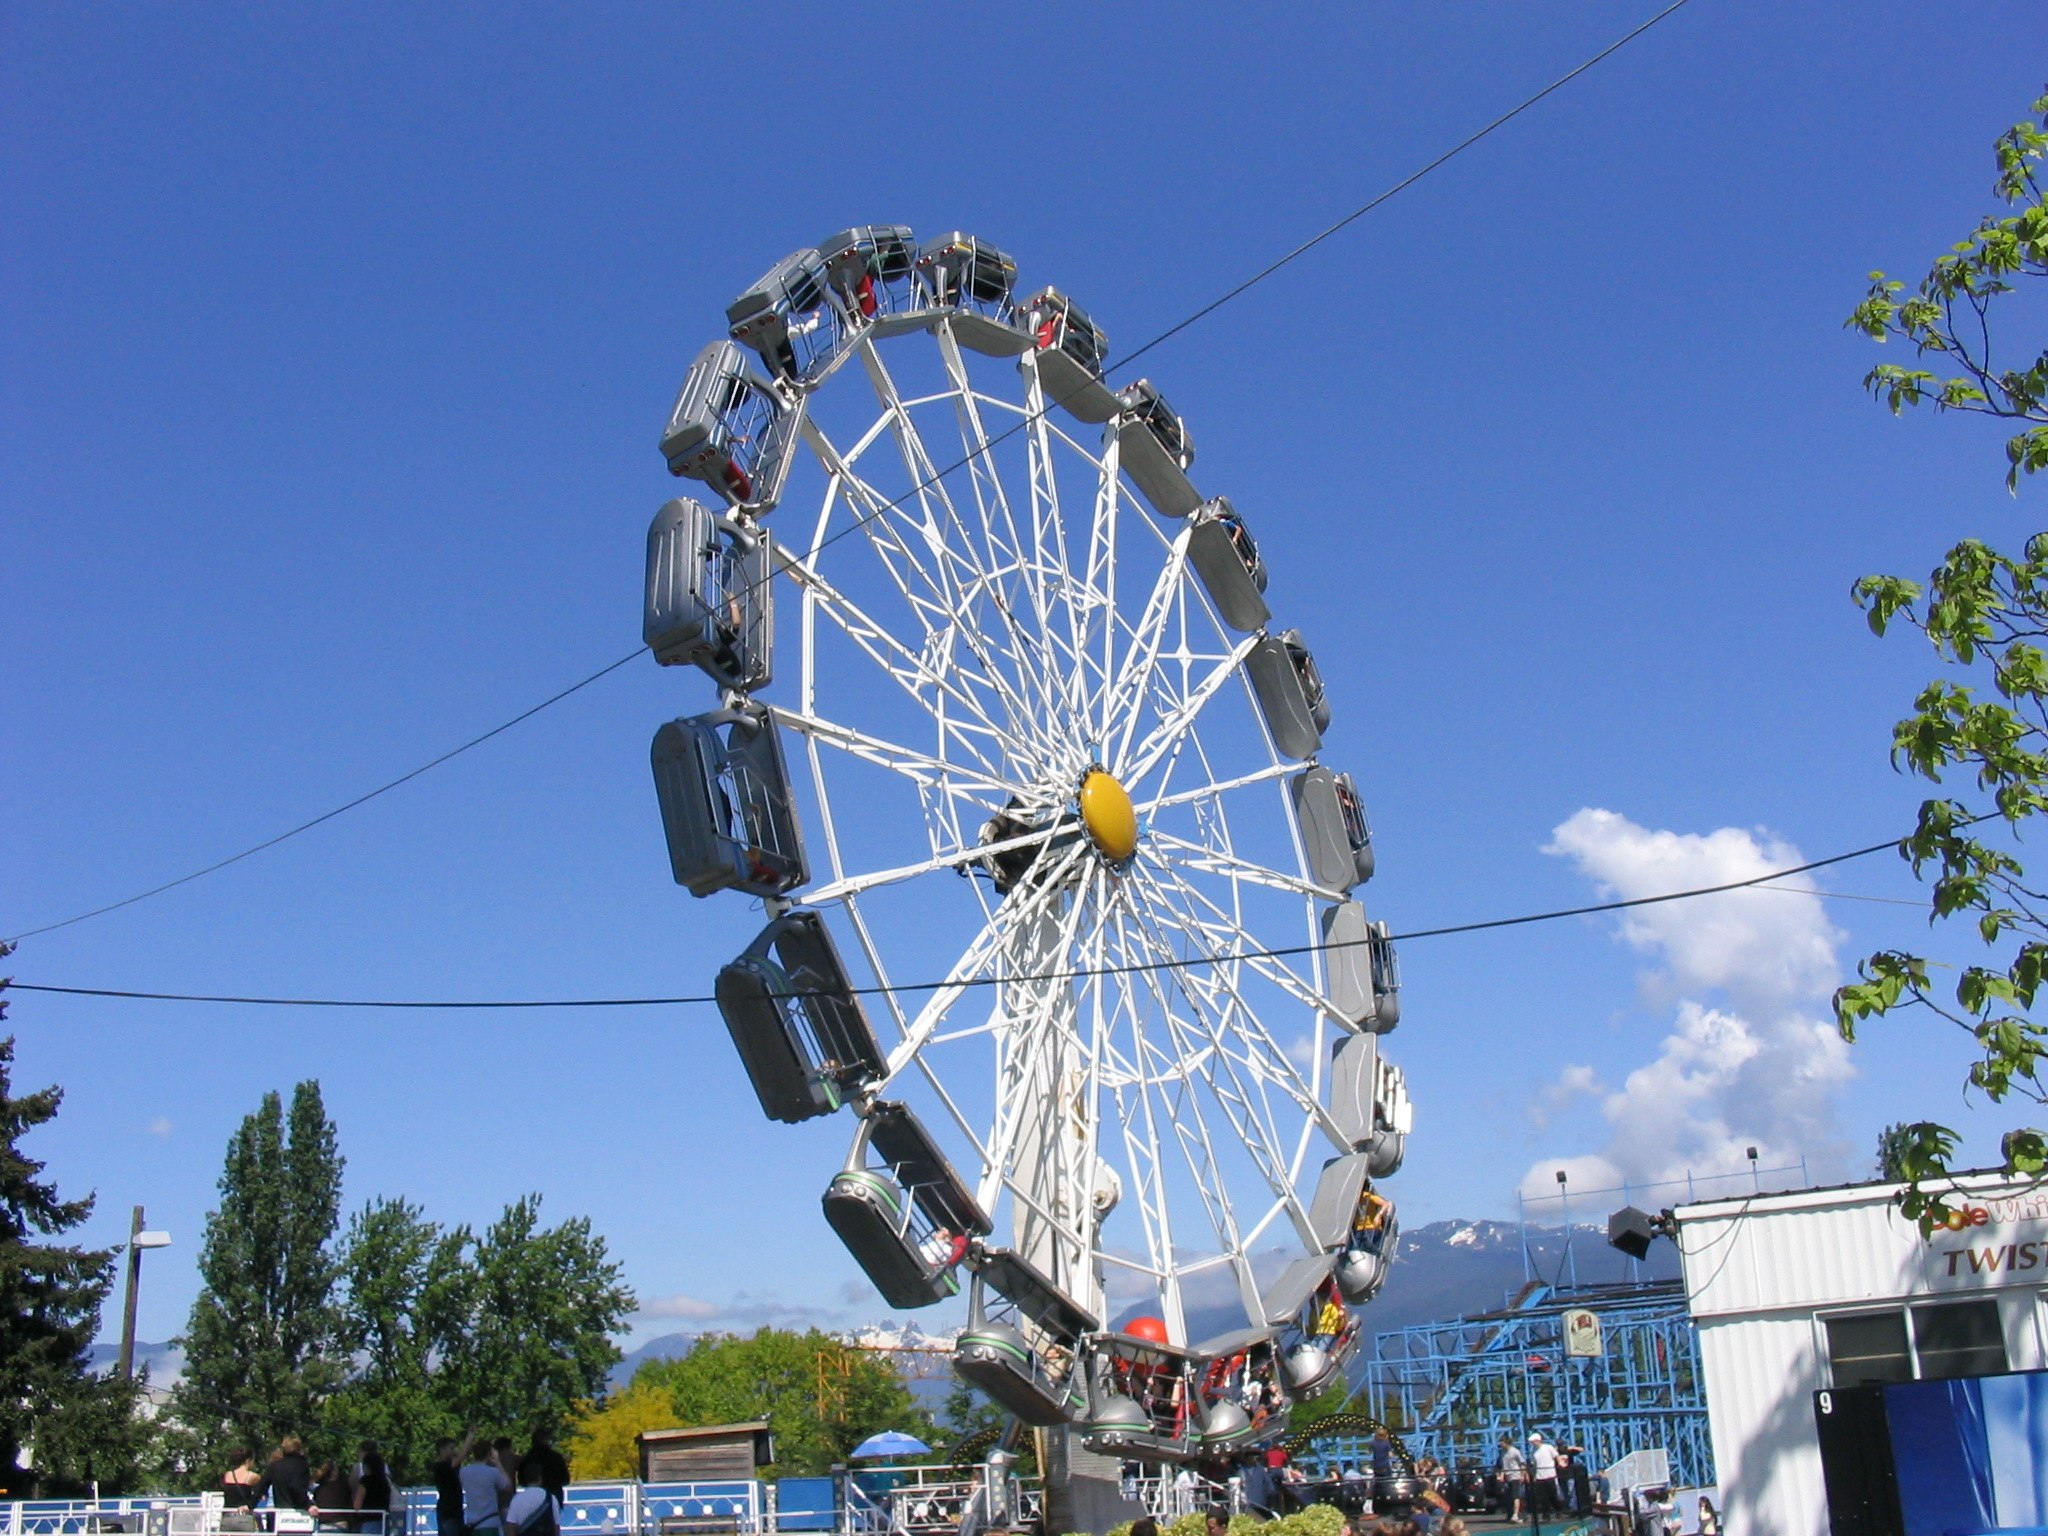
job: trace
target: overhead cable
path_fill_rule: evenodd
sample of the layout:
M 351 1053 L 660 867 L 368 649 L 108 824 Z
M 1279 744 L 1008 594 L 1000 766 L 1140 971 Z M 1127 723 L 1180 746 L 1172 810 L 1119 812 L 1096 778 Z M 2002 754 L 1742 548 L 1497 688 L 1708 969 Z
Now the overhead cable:
M 220 994 L 198 994 L 8 982 L 9 990 L 127 1000 L 312 1008 L 430 1010 L 486 1010 L 653 1007 L 715 1004 L 715 995 L 525 1000 L 423 1000 L 294 998 Z M 1055 971 L 855 987 L 826 993 L 790 992 L 789 997 L 894 995 L 1214 967 L 1253 960 L 1285 958 L 1370 944 L 1374 940 L 1364 939 L 1198 955 L 1182 958 Z M 1893 839 L 1818 860 L 1740 880 L 1660 894 L 1392 934 L 1385 942 L 1404 942 L 1474 933 L 1624 910 L 1752 888 L 1786 890 L 1767 883 L 1901 847 L 1899 839 Z
M 1666 19 L 1691 1 L 1676 0 L 1620 38 L 1457 143 L 1425 165 L 1351 211 L 1156 336 L 1116 363 L 1110 373 L 1121 369 L 1234 300 L 1495 132 Z M 373 790 L 228 857 L 122 899 L 12 935 L 0 942 L 12 943 L 51 932 L 130 906 L 201 878 L 306 832 L 394 789 L 485 742 L 594 683 L 644 653 L 643 646 L 510 719 Z M 852 516 L 848 525 L 815 546 L 822 549 L 908 501 L 1025 429 L 1043 415 L 1049 406 L 1026 412 L 1018 421 L 891 501 Z

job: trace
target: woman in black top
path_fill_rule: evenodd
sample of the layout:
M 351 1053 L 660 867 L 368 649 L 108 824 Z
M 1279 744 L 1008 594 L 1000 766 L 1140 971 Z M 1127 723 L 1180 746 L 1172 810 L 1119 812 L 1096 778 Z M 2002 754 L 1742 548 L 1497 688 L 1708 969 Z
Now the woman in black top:
M 361 1476 L 356 1484 L 353 1508 L 366 1514 L 389 1512 L 392 1502 L 392 1490 L 386 1466 L 380 1454 L 372 1449 L 363 1453 Z M 360 1519 L 353 1523 L 356 1530 L 366 1529 L 366 1522 Z
M 240 1448 L 230 1451 L 228 1458 L 230 1465 L 221 1482 L 224 1511 L 253 1510 L 257 1500 L 257 1488 L 262 1478 L 254 1468 L 254 1453 Z

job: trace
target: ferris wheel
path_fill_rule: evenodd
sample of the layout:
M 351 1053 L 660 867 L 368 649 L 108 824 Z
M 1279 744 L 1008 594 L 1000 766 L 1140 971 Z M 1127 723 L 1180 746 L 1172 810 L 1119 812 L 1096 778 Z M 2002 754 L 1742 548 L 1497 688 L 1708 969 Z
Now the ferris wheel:
M 1399 1240 L 1392 1202 L 1374 1185 L 1400 1167 L 1412 1111 L 1383 1039 L 1400 1020 L 1394 947 L 1354 893 L 1374 872 L 1371 833 L 1352 777 L 1318 762 L 1331 702 L 1307 644 L 1273 618 L 1259 547 L 1229 498 L 1195 489 L 1191 433 L 1152 383 L 1107 384 L 1104 333 L 1055 288 L 1018 297 L 1012 260 L 977 237 L 866 225 L 785 258 L 728 308 L 729 331 L 691 365 L 660 444 L 672 472 L 703 487 L 662 507 L 649 533 L 644 633 L 657 660 L 707 673 L 715 707 L 662 726 L 651 756 L 674 879 L 700 897 L 734 891 L 762 899 L 765 927 L 717 977 L 718 1005 L 765 1114 L 790 1123 L 840 1116 L 850 1145 L 838 1169 L 821 1168 L 824 1216 L 891 1307 L 916 1308 L 969 1292 L 955 1369 L 1027 1424 L 1074 1426 L 1095 1450 L 1141 1460 L 1201 1460 L 1283 1431 L 1285 1405 L 1336 1379 Z

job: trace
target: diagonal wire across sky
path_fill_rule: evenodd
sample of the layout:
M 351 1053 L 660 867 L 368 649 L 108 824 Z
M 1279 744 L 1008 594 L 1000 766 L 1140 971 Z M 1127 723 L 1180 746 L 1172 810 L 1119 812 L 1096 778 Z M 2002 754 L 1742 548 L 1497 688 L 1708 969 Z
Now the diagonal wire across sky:
M 1691 2 L 1673 1 L 1596 53 L 1462 139 L 1431 160 L 1351 210 L 1161 332 L 1120 360 L 1110 372 L 1119 371 L 1248 292 L 1482 141 L 1627 46 Z M 642 645 L 503 722 L 338 806 L 209 864 L 130 895 L 11 935 L 1 942 L 13 944 L 121 910 L 203 878 L 277 846 L 375 800 L 482 745 L 609 676 L 646 651 Z M 1035 413 L 1027 413 L 1007 429 L 896 498 L 853 519 L 826 543 L 834 542 L 931 487 L 1027 427 L 1053 403 Z M 1543 919 L 1540 915 L 1473 925 L 1487 928 Z M 162 996 L 48 987 L 112 996 Z M 560 1004 L 492 1004 L 474 1006 L 565 1006 Z M 258 1001 L 219 997 L 208 1001 Z

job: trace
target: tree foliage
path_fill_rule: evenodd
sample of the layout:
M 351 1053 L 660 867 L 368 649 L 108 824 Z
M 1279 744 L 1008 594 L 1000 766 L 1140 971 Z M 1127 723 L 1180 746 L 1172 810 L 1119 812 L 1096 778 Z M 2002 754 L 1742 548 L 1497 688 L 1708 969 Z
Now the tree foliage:
M 490 1435 L 558 1431 L 576 1405 L 600 1392 L 619 1353 L 611 1337 L 634 1306 L 633 1296 L 586 1218 L 543 1227 L 538 1194 L 516 1199 L 479 1239 L 467 1226 L 446 1230 L 405 1199 L 374 1199 L 354 1215 L 336 1242 L 343 1161 L 315 1081 L 294 1092 L 289 1119 L 274 1092 L 242 1123 L 228 1147 L 219 1209 L 209 1215 L 200 1261 L 203 1286 L 187 1328 L 187 1368 L 170 1404 L 188 1480 L 209 1485 L 229 1444 L 265 1447 L 294 1432 L 334 1454 L 374 1438 L 401 1479 L 425 1477 L 435 1440 L 471 1429 Z
M 91 1216 L 94 1197 L 66 1200 L 20 1143 L 26 1134 L 54 1118 L 64 1094 L 56 1085 L 16 1097 L 11 1086 L 15 1040 L 0 1036 L 0 1490 L 29 1492 L 19 1453 L 32 1448 L 42 1493 L 77 1491 L 97 1479 L 112 1492 L 131 1488 L 147 1433 L 136 1412 L 134 1384 L 95 1375 L 90 1368 L 90 1350 L 114 1276 L 115 1253 L 56 1241 Z M 0 998 L 0 1020 L 8 1004 Z M 12 951 L 0 945 L 0 959 Z
M 672 1393 L 658 1382 L 640 1380 L 636 1372 L 635 1380 L 600 1403 L 581 1403 L 572 1417 L 565 1442 L 574 1479 L 593 1480 L 638 1477 L 639 1469 L 638 1435 L 645 1431 L 683 1427 Z
M 353 1218 L 342 1248 L 341 1338 L 353 1362 L 351 1378 L 329 1403 L 328 1426 L 339 1439 L 377 1438 L 403 1476 L 424 1476 L 435 1439 L 475 1428 L 489 1435 L 557 1431 L 582 1402 L 600 1392 L 619 1353 L 611 1338 L 633 1306 L 633 1297 L 586 1218 L 575 1218 L 550 1229 L 540 1226 L 540 1196 L 514 1201 L 479 1241 L 466 1226 L 445 1231 L 407 1201 L 374 1201 Z
M 1909 1180 L 1906 1160 L 1914 1140 L 1914 1126 L 1903 1122 L 1894 1122 L 1881 1129 L 1877 1141 L 1873 1166 L 1874 1176 L 1882 1181 L 1903 1183 Z
M 466 1258 L 467 1231 L 445 1233 L 407 1200 L 374 1200 L 352 1218 L 340 1249 L 339 1343 L 353 1366 L 350 1378 L 327 1404 L 327 1427 L 343 1443 L 374 1438 L 401 1479 L 425 1478 L 435 1439 L 462 1431 L 456 1411 L 435 1388 L 435 1357 L 468 1323 L 470 1279 Z
M 449 1405 L 466 1425 L 559 1429 L 578 1402 L 599 1394 L 620 1354 L 611 1337 L 634 1308 L 634 1297 L 587 1218 L 576 1217 L 548 1230 L 539 1227 L 540 1195 L 516 1200 L 473 1246 L 461 1328 L 445 1341 L 437 1373 Z
M 268 1446 L 287 1434 L 313 1431 L 325 1400 L 345 1376 L 334 1297 L 338 1269 L 332 1242 L 339 1214 L 343 1160 L 316 1081 L 296 1085 L 288 1120 L 279 1094 L 267 1093 L 257 1111 L 245 1118 L 230 1143 L 220 1184 L 220 1207 L 208 1215 L 199 1261 L 203 1287 L 192 1308 L 184 1340 L 186 1367 L 173 1396 L 173 1413 L 193 1438 L 192 1455 L 211 1465 L 229 1445 Z
M 1932 878 L 1931 922 L 1967 919 L 1991 957 L 1958 970 L 1953 986 L 1937 985 L 1929 959 L 1899 950 L 1873 954 L 1835 998 L 1838 1027 L 1851 1040 L 1862 1021 L 1905 1008 L 1925 1009 L 1971 1037 L 1975 1052 L 1967 1084 L 1992 1102 L 2045 1099 L 2040 1074 L 2048 1038 L 2031 1014 L 2048 964 L 2048 897 L 2031 887 L 2017 847 L 2026 825 L 2048 805 L 2048 536 L 2037 533 L 2016 557 L 1973 538 L 1956 543 L 1925 584 L 1882 574 L 1858 580 L 1853 594 L 1876 635 L 1903 626 L 1921 631 L 1947 669 L 1914 699 L 1914 712 L 1893 728 L 1893 765 L 1953 792 L 1926 800 L 1900 850 L 1920 878 Z M 2008 488 L 2048 464 L 2048 350 L 2023 369 L 1996 364 L 1993 319 L 2008 315 L 2020 280 L 2048 276 L 2048 206 L 2036 175 L 2048 135 L 2048 96 L 1996 142 L 1996 194 L 2014 213 L 1984 218 L 1971 236 L 1936 261 L 1912 296 L 1879 272 L 1847 324 L 1880 341 L 1897 338 L 1950 367 L 1949 376 L 1887 364 L 1872 370 L 1865 384 L 1895 412 L 1930 399 L 1942 410 L 1977 412 L 2024 423 L 2006 445 Z M 1928 1227 L 1948 1214 L 1940 1196 L 1960 1139 L 1949 1125 L 1926 1120 L 1889 1128 L 1886 1143 L 1895 1171 L 1909 1183 L 1904 1210 Z M 2008 1133 L 2003 1150 L 2008 1173 L 2037 1176 L 2048 1163 L 2048 1143 L 2038 1129 Z
M 1866 375 L 1865 385 L 1895 413 L 1931 399 L 1939 409 L 1985 414 L 2027 423 L 2007 441 L 2008 486 L 2048 465 L 2048 350 L 2023 367 L 2000 367 L 1994 359 L 1992 317 L 2020 278 L 2048 276 L 2048 206 L 2036 174 L 2048 137 L 2048 95 L 2031 104 L 2032 120 L 2019 122 L 1997 139 L 1995 195 L 2015 212 L 1984 217 L 1970 236 L 1935 261 L 1912 295 L 1881 271 L 1871 273 L 1868 294 L 1846 323 L 1880 342 L 1895 338 L 1912 344 L 1920 358 L 1942 363 L 1946 378 L 1932 369 L 1882 363 Z
M 892 1363 L 814 1329 L 801 1333 L 764 1327 L 750 1337 L 714 1334 L 699 1336 L 688 1353 L 675 1359 L 644 1362 L 631 1383 L 667 1392 L 681 1428 L 766 1419 L 777 1440 L 776 1475 L 819 1473 L 845 1458 L 869 1434 L 896 1428 L 929 1441 L 939 1432 L 916 1403 Z

